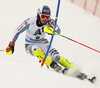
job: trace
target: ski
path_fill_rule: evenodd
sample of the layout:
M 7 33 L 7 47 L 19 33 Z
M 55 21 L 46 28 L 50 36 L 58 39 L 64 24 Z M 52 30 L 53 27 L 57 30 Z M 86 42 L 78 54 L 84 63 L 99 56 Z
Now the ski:
M 97 78 L 96 76 L 91 77 L 93 78 L 88 78 L 86 74 L 84 73 L 78 72 L 78 76 L 77 74 L 76 77 L 82 80 L 86 79 L 90 82 L 94 84 Z M 65 74 L 67 73 L 68 69 L 66 68 L 62 70 L 62 73 Z
M 90 78 L 92 79 L 88 78 L 87 78 L 91 83 L 95 83 L 97 77 L 93 76 L 95 77 Z
M 88 78 L 86 74 L 81 72 L 79 70 L 75 71 L 77 72 L 71 73 L 73 75 L 71 76 L 82 80 L 87 79 L 89 82 L 94 83 L 95 83 L 97 77 L 93 76 L 92 78 Z M 53 70 L 54 68 L 54 71 L 61 73 L 64 75 L 70 76 L 68 75 L 68 71 L 69 71 L 67 67 L 63 67 L 57 63 L 53 61 L 51 65 L 50 66 Z

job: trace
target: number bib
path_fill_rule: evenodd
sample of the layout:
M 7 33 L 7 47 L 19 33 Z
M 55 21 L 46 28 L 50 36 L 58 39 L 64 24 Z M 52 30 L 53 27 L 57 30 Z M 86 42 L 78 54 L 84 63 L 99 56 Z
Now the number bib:
M 46 33 L 43 31 L 44 27 L 45 26 L 39 27 L 38 27 L 36 23 L 36 19 L 34 19 L 34 20 L 30 25 L 29 29 L 26 30 L 26 37 L 28 40 L 35 41 L 39 41 L 44 38 Z

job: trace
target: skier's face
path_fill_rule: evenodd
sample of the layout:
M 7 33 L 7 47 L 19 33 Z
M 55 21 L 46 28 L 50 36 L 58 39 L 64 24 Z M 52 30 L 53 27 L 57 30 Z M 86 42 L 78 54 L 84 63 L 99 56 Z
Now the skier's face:
M 42 24 L 46 24 L 46 22 L 50 19 L 50 15 L 41 14 L 41 16 L 40 20 Z
M 42 24 L 47 24 L 45 23 L 49 20 L 40 18 L 40 20 Z

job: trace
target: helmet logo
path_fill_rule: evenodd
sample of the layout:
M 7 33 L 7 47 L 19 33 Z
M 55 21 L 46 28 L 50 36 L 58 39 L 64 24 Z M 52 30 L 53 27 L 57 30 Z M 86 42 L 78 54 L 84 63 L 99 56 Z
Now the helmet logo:
M 43 8 L 43 12 L 48 13 L 50 13 L 50 10 L 44 9 Z
M 46 14 L 50 15 L 51 12 L 49 7 L 47 6 L 43 6 L 42 13 L 42 14 Z

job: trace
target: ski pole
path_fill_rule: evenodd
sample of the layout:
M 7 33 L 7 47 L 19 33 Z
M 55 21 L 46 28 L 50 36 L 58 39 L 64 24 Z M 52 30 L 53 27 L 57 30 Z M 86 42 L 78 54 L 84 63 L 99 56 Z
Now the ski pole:
M 4 50 L 0 50 L 1 51 L 6 51 Z
M 45 61 L 50 49 L 53 39 L 56 26 L 58 15 L 60 3 L 60 0 L 58 0 L 57 10 L 56 15 L 54 27 L 53 33 L 51 37 L 51 38 L 48 49 L 47 50 L 46 54 L 41 64 L 41 68 L 43 66 Z
M 0 50 L 1 51 L 5 51 L 7 55 L 12 55 L 12 51 L 11 49 L 8 53 L 6 50 Z
M 95 82 L 97 78 L 98 77 L 93 76 L 95 77 L 89 78 L 87 77 L 86 79 L 92 83 L 96 83 Z
M 77 41 L 65 36 L 57 33 L 54 34 L 56 34 L 67 39 L 79 44 L 90 49 L 99 53 L 100 53 L 100 51 L 97 50 L 88 46 Z

